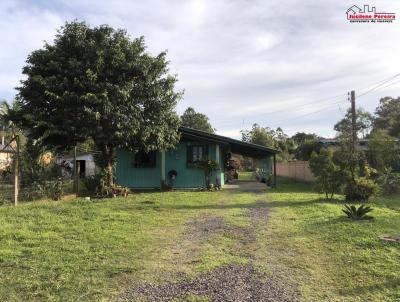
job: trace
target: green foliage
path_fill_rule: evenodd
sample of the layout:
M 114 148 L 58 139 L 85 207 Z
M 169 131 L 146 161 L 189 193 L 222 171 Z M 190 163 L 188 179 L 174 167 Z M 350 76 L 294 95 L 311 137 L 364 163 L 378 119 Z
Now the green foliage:
M 377 195 L 380 191 L 379 185 L 373 180 L 367 177 L 361 176 L 362 177 L 357 177 L 352 181 L 348 182 L 345 188 L 345 196 L 347 201 L 358 202 L 367 202 L 370 197 Z
M 400 161 L 399 149 L 396 145 L 395 138 L 389 135 L 386 131 L 382 130 L 376 130 L 370 135 L 368 143 L 369 148 L 368 153 L 369 161 L 373 167 L 381 171 L 382 171 L 386 168 L 394 167 L 393 166 Z
M 342 210 L 347 216 L 349 218 L 353 220 L 371 219 L 373 217 L 366 215 L 369 213 L 374 209 L 372 208 L 363 204 L 358 207 L 354 206 L 356 205 L 351 205 L 345 204 L 343 209 Z
M 311 158 L 311 154 L 314 152 L 319 153 L 321 149 L 321 145 L 319 143 L 317 138 L 308 138 L 298 144 L 294 152 L 295 158 L 299 160 L 306 161 L 307 161 Z
M 97 188 L 100 184 L 100 181 L 102 177 L 102 174 L 94 174 L 96 175 L 89 176 L 82 179 L 83 184 L 88 192 L 89 193 L 95 193 Z
M 63 189 L 63 184 L 61 179 L 59 177 L 54 183 L 51 190 L 52 199 L 57 201 L 62 199 L 61 198 L 64 192 Z
M 262 127 L 254 123 L 251 130 L 241 130 L 242 137 L 242 141 L 277 149 L 281 151 L 277 156 L 277 161 L 286 161 L 292 158 L 292 154 L 295 148 L 295 144 L 293 140 L 289 138 L 287 134 L 279 127 L 275 130 L 268 127 Z
M 341 185 L 343 176 L 339 168 L 333 161 L 333 154 L 330 150 L 322 149 L 319 154 L 315 153 L 316 152 L 312 153 L 309 163 L 311 171 L 312 171 L 316 179 L 315 183 L 315 187 L 317 191 L 326 195 L 326 198 L 332 198 L 334 194 L 338 192 Z
M 28 196 L 26 196 L 27 200 L 30 200 L 46 198 L 52 199 L 56 201 L 61 200 L 62 197 L 64 193 L 63 184 L 63 182 L 61 178 L 56 179 L 58 180 L 52 181 L 47 181 L 35 182 L 31 185 L 29 189 Z
M 111 174 L 115 153 L 115 148 L 122 147 L 132 151 L 141 150 L 147 151 L 173 147 L 179 140 L 178 129 L 181 122 L 175 112 L 176 103 L 181 97 L 181 93 L 174 91 L 176 77 L 168 74 L 168 63 L 165 52 L 153 56 L 147 52 L 143 37 L 132 40 L 124 30 L 116 30 L 106 25 L 91 28 L 86 23 L 74 21 L 66 24 L 59 30 L 53 44 L 46 43 L 43 48 L 32 52 L 27 59 L 27 64 L 23 69 L 23 73 L 26 77 L 19 89 L 17 109 L 12 112 L 12 120 L 25 129 L 29 130 L 28 137 L 33 140 L 40 139 L 42 145 L 50 148 L 67 149 L 90 138 L 102 153 L 105 164 Z M 112 176 L 106 180 L 112 185 Z
M 254 124 L 251 130 L 243 130 L 241 131 L 242 137 L 242 141 L 251 143 L 255 144 L 272 148 L 276 148 L 276 144 L 274 140 L 273 134 L 271 129 L 267 127 L 262 127 L 257 124 Z
M 321 145 L 319 142 L 318 137 L 317 135 L 313 133 L 297 132 L 296 134 L 291 137 L 291 139 L 294 143 L 296 148 L 292 151 L 294 155 L 297 160 L 308 161 L 310 158 L 312 153 L 314 152 L 319 153 L 320 149 L 321 149 Z
M 215 133 L 215 130 L 212 126 L 209 121 L 209 118 L 204 114 L 195 111 L 193 107 L 188 107 L 185 111 L 180 118 L 181 118 L 182 126 L 194 129 L 199 130 L 210 133 Z
M 381 98 L 379 105 L 376 110 L 375 114 L 374 125 L 374 130 L 386 130 L 390 136 L 397 137 L 395 138 L 400 138 L 400 97 L 396 98 L 389 97 Z
M 377 181 L 384 194 L 392 194 L 400 192 L 400 173 L 397 173 L 393 172 L 391 168 L 385 168 L 384 170 L 380 172 Z
M 356 128 L 358 135 L 362 137 L 366 137 L 372 127 L 373 118 L 371 114 L 367 111 L 362 108 L 357 108 L 356 113 Z M 352 134 L 352 117 L 351 108 L 349 108 L 344 118 L 338 122 L 334 125 L 334 129 L 342 136 L 350 139 Z
M 196 162 L 196 167 L 202 170 L 203 170 L 205 179 L 206 188 L 209 189 L 213 189 L 213 184 L 211 184 L 211 178 L 212 172 L 219 170 L 220 170 L 220 166 L 219 163 L 214 160 L 206 158 L 204 158 Z

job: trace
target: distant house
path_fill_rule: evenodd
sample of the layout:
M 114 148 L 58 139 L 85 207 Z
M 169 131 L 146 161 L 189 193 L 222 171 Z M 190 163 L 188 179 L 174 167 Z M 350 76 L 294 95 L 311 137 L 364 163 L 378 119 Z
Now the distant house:
M 173 185 L 176 188 L 196 188 L 205 186 L 204 172 L 196 167 L 196 162 L 203 158 L 208 158 L 214 160 L 219 163 L 220 169 L 213 174 L 211 180 L 213 184 L 217 184 L 224 185 L 226 164 L 234 153 L 257 159 L 259 166 L 259 170 L 271 175 L 275 172 L 273 170 L 275 155 L 278 151 L 273 149 L 214 134 L 210 134 L 205 132 L 184 127 L 180 127 L 180 133 L 181 137 L 179 143 L 174 150 L 151 152 L 150 153 L 139 152 L 134 153 L 124 149 L 117 150 L 116 177 L 116 182 L 120 185 L 132 188 L 146 189 L 160 188 L 162 182 Z
M 78 173 L 81 178 L 92 176 L 98 172 L 98 168 L 96 167 L 94 159 L 93 154 L 88 152 L 89 153 L 83 153 L 77 154 L 77 165 Z M 61 167 L 61 175 L 64 177 L 68 177 L 72 176 L 73 171 L 74 167 L 74 157 L 70 155 L 65 156 L 58 156 L 55 163 Z
M 0 171 L 2 172 L 8 169 L 12 163 L 13 153 L 15 153 L 15 151 L 11 146 L 3 145 L 5 144 L 0 144 Z
M 334 151 L 339 150 L 341 147 L 341 142 L 339 139 L 335 138 L 320 138 L 318 142 L 323 148 L 328 149 Z M 357 141 L 358 143 L 358 147 L 356 148 L 360 151 L 363 151 L 368 150 L 368 139 L 358 139 Z

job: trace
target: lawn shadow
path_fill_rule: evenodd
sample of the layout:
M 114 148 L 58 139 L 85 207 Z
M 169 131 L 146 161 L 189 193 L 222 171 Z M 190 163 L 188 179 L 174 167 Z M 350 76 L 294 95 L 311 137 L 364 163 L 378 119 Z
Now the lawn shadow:
M 135 209 L 139 210 L 157 208 L 157 210 L 210 210 L 217 209 L 215 210 L 230 209 L 246 209 L 269 208 L 294 207 L 303 207 L 317 204 L 326 203 L 339 204 L 340 200 L 308 199 L 310 200 L 298 201 L 272 201 L 265 200 L 265 203 L 260 203 L 259 200 L 255 201 L 251 203 L 224 203 L 219 204 L 215 203 L 207 204 L 197 204 L 194 202 L 186 203 L 178 205 L 174 204 L 170 204 L 161 202 L 156 202 L 147 200 L 138 204 L 127 204 L 126 207 L 130 209 Z M 121 208 L 120 204 L 117 208 Z
M 369 291 L 370 292 L 374 292 L 379 289 L 383 290 L 387 290 L 387 289 L 391 290 L 394 294 L 399 290 L 400 286 L 400 278 L 398 277 L 386 277 L 386 281 L 385 282 L 377 283 L 370 285 L 365 286 L 361 285 L 356 287 L 352 289 L 344 290 L 343 289 L 339 291 L 341 295 L 350 296 L 357 296 L 361 297 L 367 295 Z M 399 298 L 395 296 L 394 296 L 391 298 Z

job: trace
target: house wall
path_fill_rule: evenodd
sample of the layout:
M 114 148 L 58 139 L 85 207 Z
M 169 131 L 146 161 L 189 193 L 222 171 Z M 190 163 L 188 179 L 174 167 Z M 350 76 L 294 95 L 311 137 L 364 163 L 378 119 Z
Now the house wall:
M 152 168 L 133 167 L 134 153 L 124 150 L 117 150 L 117 163 L 116 180 L 119 185 L 135 188 L 159 188 L 161 181 L 161 154 L 159 151 L 156 156 L 156 166 Z M 193 188 L 205 186 L 204 173 L 202 170 L 192 167 L 187 167 L 187 145 L 196 145 L 205 143 L 186 142 L 182 142 L 177 145 L 176 149 L 165 151 L 165 179 L 167 183 L 171 182 L 167 173 L 172 170 L 178 171 L 174 187 L 179 188 Z M 221 166 L 221 170 L 214 172 L 211 179 L 212 183 L 216 184 L 216 178 L 219 178 L 222 186 L 224 184 L 223 161 L 223 155 L 218 145 L 208 145 L 208 154 L 210 158 L 219 162 Z
M 157 152 L 156 157 L 156 167 L 144 167 L 136 168 L 133 166 L 134 158 L 134 153 L 120 148 L 117 152 L 117 160 L 116 177 L 116 181 L 119 185 L 132 188 L 159 188 L 161 179 L 161 153 Z
M 78 155 L 76 158 L 77 161 L 85 161 L 85 177 L 93 176 L 94 175 L 100 172 L 99 168 L 95 165 L 94 158 L 92 154 L 81 154 L 83 155 Z M 74 157 L 70 156 L 64 156 L 62 157 L 56 158 L 56 164 L 60 165 L 62 161 L 67 161 L 73 170 L 74 162 Z M 63 176 L 67 176 L 66 175 L 71 172 L 63 171 L 62 172 Z

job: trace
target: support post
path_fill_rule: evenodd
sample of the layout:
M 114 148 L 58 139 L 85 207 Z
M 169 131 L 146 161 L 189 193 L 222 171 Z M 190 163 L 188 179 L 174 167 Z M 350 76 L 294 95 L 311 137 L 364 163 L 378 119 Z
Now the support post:
M 166 179 L 165 177 L 166 173 L 165 160 L 165 152 L 163 149 L 161 152 L 161 183 L 165 183 Z
M 16 207 L 18 203 L 19 193 L 19 162 L 20 142 L 18 134 L 15 138 L 16 142 L 16 150 L 14 166 L 14 204 Z
M 352 134 L 353 142 L 352 140 L 353 146 L 353 151 L 356 152 L 357 148 L 357 137 L 356 118 L 356 114 L 355 97 L 355 90 L 351 91 L 351 103 L 352 121 Z
M 275 189 L 277 186 L 277 180 L 276 165 L 276 154 L 273 155 L 273 156 L 274 174 L 274 185 L 273 185 Z
M 74 150 L 74 191 L 77 196 L 78 194 L 78 189 L 79 191 L 78 184 L 79 180 L 78 175 L 77 158 L 77 148 L 75 145 Z
M 357 134 L 356 117 L 356 113 L 355 96 L 355 92 L 356 91 L 352 90 L 350 95 L 351 97 L 350 101 L 351 101 L 352 124 L 352 153 L 352 174 L 354 180 L 354 173 L 357 160 Z

